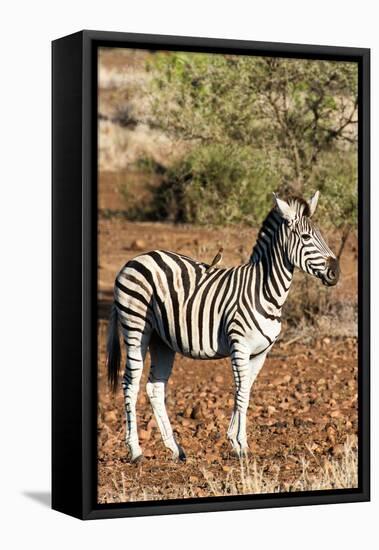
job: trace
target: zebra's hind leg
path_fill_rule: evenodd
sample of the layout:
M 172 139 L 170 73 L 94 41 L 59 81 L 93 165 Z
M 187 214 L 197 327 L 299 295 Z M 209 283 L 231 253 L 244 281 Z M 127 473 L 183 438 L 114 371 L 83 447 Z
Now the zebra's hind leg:
M 232 366 L 235 383 L 235 404 L 228 431 L 228 437 L 234 450 L 238 457 L 242 457 L 247 456 L 249 450 L 247 442 L 246 425 L 247 408 L 249 403 L 250 391 L 253 384 L 264 363 L 268 350 L 267 350 L 251 359 L 243 355 L 239 349 L 232 355 Z
M 146 351 L 147 346 L 142 342 L 137 345 L 127 344 L 127 356 L 125 373 L 123 380 L 123 384 L 125 403 L 126 425 L 126 444 L 129 450 L 132 462 L 138 462 L 142 457 L 142 451 L 139 443 L 137 427 L 136 408 L 136 404 Z
M 175 355 L 175 352 L 168 347 L 159 337 L 156 333 L 152 336 L 149 347 L 151 356 L 151 368 L 146 388 L 147 393 L 165 446 L 172 451 L 173 459 L 183 461 L 186 459 L 185 454 L 180 445 L 176 442 L 166 408 L 165 401 L 165 394 L 167 382 L 171 373 Z

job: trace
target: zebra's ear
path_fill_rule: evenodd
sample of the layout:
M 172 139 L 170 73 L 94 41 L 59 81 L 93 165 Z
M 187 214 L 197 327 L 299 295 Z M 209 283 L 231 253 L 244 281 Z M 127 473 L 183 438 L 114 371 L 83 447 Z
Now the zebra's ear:
M 287 222 L 291 223 L 295 220 L 296 216 L 296 213 L 287 202 L 279 198 L 276 193 L 273 193 L 274 203 L 277 209 L 280 214 Z
M 319 197 L 319 191 L 317 190 L 310 200 L 308 202 L 310 213 L 310 217 L 313 216 L 317 206 Z

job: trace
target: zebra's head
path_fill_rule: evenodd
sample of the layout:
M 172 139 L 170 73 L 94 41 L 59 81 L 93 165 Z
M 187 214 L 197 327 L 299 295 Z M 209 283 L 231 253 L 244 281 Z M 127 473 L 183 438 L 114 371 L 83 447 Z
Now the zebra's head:
M 288 258 L 291 264 L 308 273 L 321 279 L 324 285 L 329 286 L 333 286 L 338 282 L 340 270 L 339 269 L 339 262 L 324 240 L 319 229 L 311 219 L 316 209 L 320 192 L 316 191 L 312 198 L 308 201 L 298 198 L 294 198 L 287 201 L 282 200 L 274 193 L 274 199 L 277 211 L 285 221 L 288 228 L 288 243 L 287 250 Z

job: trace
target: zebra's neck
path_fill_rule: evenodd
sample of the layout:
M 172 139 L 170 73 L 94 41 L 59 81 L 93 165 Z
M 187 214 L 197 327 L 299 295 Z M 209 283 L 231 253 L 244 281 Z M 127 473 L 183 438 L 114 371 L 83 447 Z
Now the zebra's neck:
M 268 215 L 264 221 L 260 230 L 250 258 L 250 263 L 254 268 L 256 272 L 256 283 L 258 287 L 255 292 L 259 292 L 261 301 L 274 305 L 277 309 L 281 308 L 287 298 L 289 289 L 292 281 L 294 268 L 288 258 L 287 248 L 288 242 L 288 229 L 281 216 L 273 209 Z

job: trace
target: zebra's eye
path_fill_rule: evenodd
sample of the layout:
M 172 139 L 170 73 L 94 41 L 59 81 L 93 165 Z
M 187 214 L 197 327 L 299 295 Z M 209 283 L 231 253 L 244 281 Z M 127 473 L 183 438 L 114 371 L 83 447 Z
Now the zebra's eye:
M 300 237 L 304 240 L 303 241 L 307 242 L 308 241 L 311 239 L 311 235 L 307 234 L 308 233 L 304 233 L 300 235 L 302 236 Z

